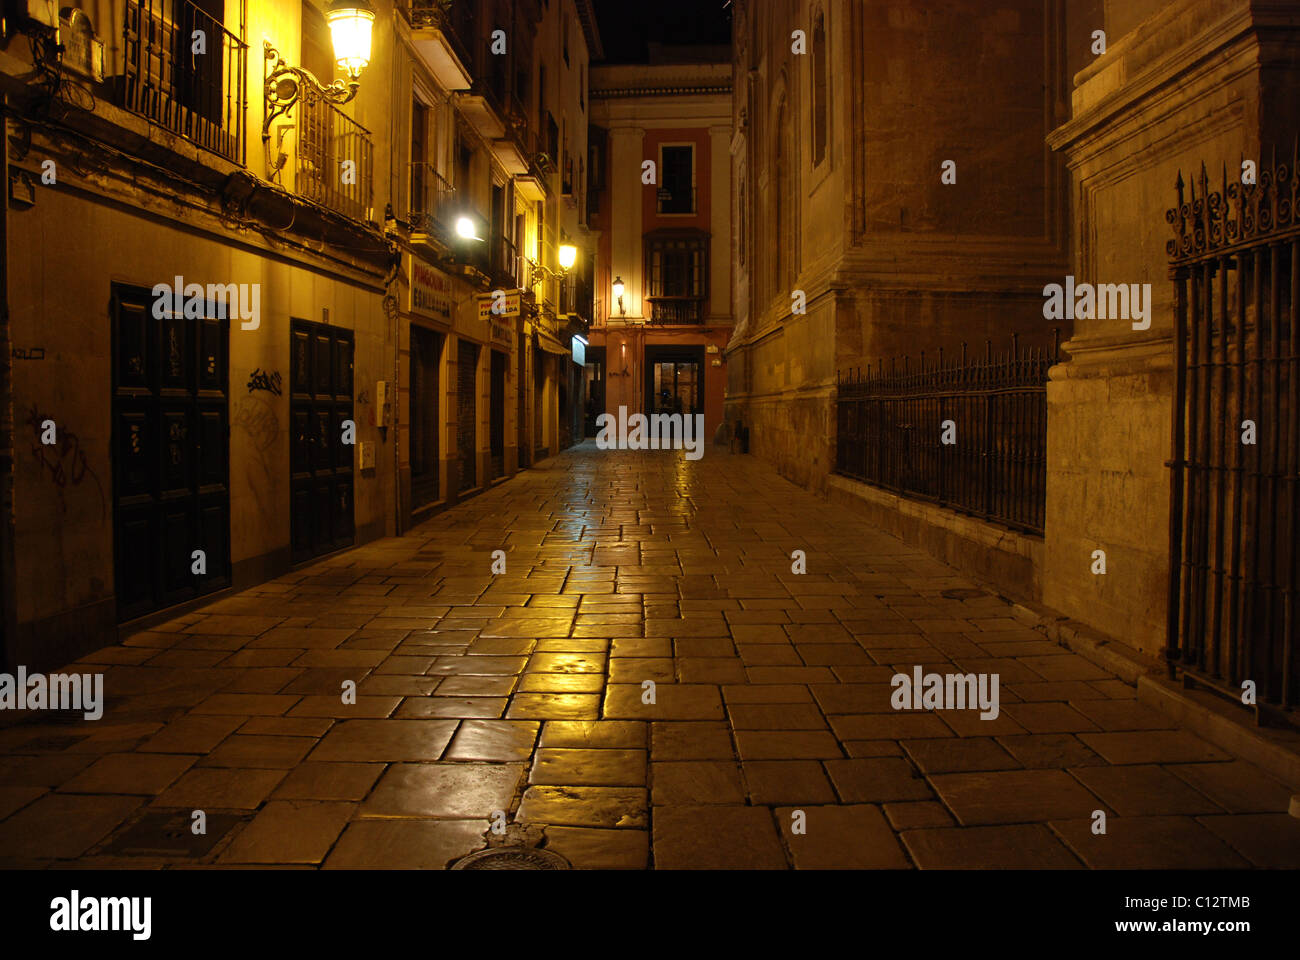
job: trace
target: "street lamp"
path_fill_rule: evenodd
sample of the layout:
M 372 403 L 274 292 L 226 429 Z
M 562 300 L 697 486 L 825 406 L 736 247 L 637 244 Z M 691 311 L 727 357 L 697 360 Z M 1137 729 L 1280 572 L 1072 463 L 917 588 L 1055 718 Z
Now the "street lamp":
M 334 104 L 348 104 L 356 95 L 359 88 L 359 76 L 370 60 L 375 12 L 367 0 L 332 0 L 326 13 L 338 66 L 347 72 L 348 80 L 337 79 L 326 85 L 309 70 L 289 65 L 269 41 L 264 41 L 264 97 L 266 106 L 262 140 L 268 143 L 272 122 L 286 114 L 303 97 L 310 106 L 321 100 Z M 277 171 L 284 165 L 286 158 L 283 152 L 272 166 Z
M 623 281 L 621 280 L 621 276 L 617 276 L 613 283 L 613 294 L 616 299 L 619 306 L 620 316 L 625 316 L 623 299 L 625 288 Z
M 578 252 L 576 246 L 569 244 L 561 244 L 558 249 L 557 256 L 560 271 L 556 273 L 544 265 L 531 258 L 526 258 L 530 271 L 529 286 L 533 286 L 542 280 L 563 279 L 576 262 Z
M 375 12 L 366 0 L 333 0 L 327 8 L 325 17 L 330 29 L 337 63 L 354 81 L 370 61 Z

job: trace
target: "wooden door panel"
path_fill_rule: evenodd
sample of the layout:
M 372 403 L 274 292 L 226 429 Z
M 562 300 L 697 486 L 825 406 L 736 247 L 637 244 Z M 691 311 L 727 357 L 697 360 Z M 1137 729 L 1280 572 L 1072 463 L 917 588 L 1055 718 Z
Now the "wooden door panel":
M 228 403 L 228 326 L 208 304 L 205 320 L 170 315 L 154 317 L 152 293 L 147 289 L 113 285 L 112 441 L 115 579 L 119 621 L 131 619 L 229 584 Z M 204 549 L 207 573 L 203 578 L 193 575 L 193 551 Z
M 120 621 L 145 614 L 154 608 L 154 569 L 157 538 L 154 533 L 152 503 L 146 503 L 139 506 L 118 507 L 116 520 L 117 564 L 118 569 L 117 588 L 117 602 Z
M 353 336 L 351 331 L 295 320 L 292 325 L 291 384 L 291 463 L 293 471 L 292 538 L 295 560 L 304 560 L 353 543 L 354 536 L 352 489 L 355 446 L 342 443 L 342 423 L 353 418 Z
M 163 597 L 166 604 L 176 603 L 189 598 L 197 593 L 194 581 L 192 551 L 204 548 L 196 542 L 192 504 L 187 500 L 177 500 L 166 504 L 161 515 L 162 564 L 161 568 Z
M 291 392 L 295 397 L 310 396 L 311 392 L 310 335 L 309 331 L 294 326 L 291 337 L 292 346 L 291 359 Z
M 224 454 L 224 443 L 227 433 L 227 418 L 225 409 L 208 407 L 198 409 L 196 421 L 197 454 L 196 463 L 199 487 L 206 492 L 218 487 L 224 488 L 226 483 L 226 462 Z
M 291 510 L 292 550 L 294 562 L 300 562 L 312 556 L 311 532 L 313 528 L 312 518 L 311 485 L 306 482 L 295 482 L 291 496 Z
M 117 391 L 124 395 L 132 391 L 146 391 L 150 389 L 152 368 L 149 347 L 149 326 L 152 321 L 151 313 L 140 303 L 121 303 L 116 313 L 114 334 L 117 348 L 114 373 Z
M 208 497 L 200 507 L 199 516 L 199 540 L 206 554 L 207 575 L 196 578 L 202 592 L 204 586 L 211 589 L 227 586 L 231 583 L 229 537 L 230 526 L 228 500 L 224 497 Z
M 193 450 L 189 425 L 190 411 L 186 409 L 164 409 L 161 414 L 161 425 L 163 441 L 161 451 L 161 470 L 160 495 L 189 493 L 194 481 L 192 467 Z

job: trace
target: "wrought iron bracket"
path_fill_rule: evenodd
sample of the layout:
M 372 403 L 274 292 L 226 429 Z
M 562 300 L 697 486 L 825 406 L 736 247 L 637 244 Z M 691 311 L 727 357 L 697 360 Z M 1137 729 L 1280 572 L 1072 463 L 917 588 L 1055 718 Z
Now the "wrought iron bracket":
M 308 69 L 290 66 L 268 40 L 264 42 L 264 79 L 265 115 L 262 137 L 264 143 L 269 142 L 271 125 L 277 119 L 287 114 L 300 99 L 305 99 L 309 106 L 321 100 L 336 104 L 345 104 L 355 97 L 359 88 L 358 80 L 345 81 L 338 79 L 328 85 L 322 84 Z
M 524 257 L 529 269 L 529 279 L 528 284 L 530 288 L 540 282 L 547 280 L 563 280 L 567 275 L 567 271 L 554 271 L 532 258 Z

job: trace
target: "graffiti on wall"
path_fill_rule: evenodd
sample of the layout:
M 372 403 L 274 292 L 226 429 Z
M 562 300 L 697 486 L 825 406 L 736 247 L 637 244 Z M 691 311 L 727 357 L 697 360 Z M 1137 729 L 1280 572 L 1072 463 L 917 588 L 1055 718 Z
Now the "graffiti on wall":
M 65 514 L 67 509 L 66 494 L 69 488 L 80 488 L 88 480 L 92 481 L 98 493 L 101 521 L 105 518 L 106 505 L 103 486 L 93 469 L 89 465 L 85 451 L 78 435 L 64 426 L 56 426 L 53 435 L 57 440 L 53 443 L 45 442 L 51 434 L 47 424 L 57 424 L 55 418 L 43 413 L 33 404 L 29 409 L 27 424 L 32 430 L 32 452 L 37 461 L 40 475 L 54 485 L 59 494 L 61 509 Z
M 274 529 L 278 520 L 274 497 L 269 494 L 276 489 L 274 481 L 276 463 L 272 449 L 282 434 L 279 419 L 272 403 L 259 395 L 251 394 L 233 403 L 232 428 L 239 430 L 248 437 L 251 456 L 247 468 L 247 479 L 253 495 L 253 501 L 258 510 L 265 528 Z
M 247 385 L 248 392 L 252 394 L 255 390 L 269 392 L 277 396 L 282 395 L 281 384 L 281 374 L 277 371 L 264 371 L 257 367 L 250 375 Z
M 232 425 L 240 428 L 247 433 L 255 449 L 259 454 L 265 452 L 276 440 L 281 430 L 277 414 L 271 404 L 257 397 L 249 396 L 238 401 L 234 406 Z

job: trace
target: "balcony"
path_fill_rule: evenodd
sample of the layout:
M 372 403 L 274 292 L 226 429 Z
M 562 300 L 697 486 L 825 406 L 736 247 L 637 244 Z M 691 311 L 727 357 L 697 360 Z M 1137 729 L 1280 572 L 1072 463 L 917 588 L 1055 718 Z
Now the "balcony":
M 297 142 L 294 189 L 297 194 L 353 219 L 364 222 L 373 220 L 373 144 L 370 133 L 332 104 L 319 98 L 303 97 L 297 105 Z
M 127 0 L 124 16 L 123 74 L 114 81 L 120 105 L 241 166 L 245 162 L 247 45 L 220 22 L 186 0 Z M 192 37 L 197 30 L 210 39 L 208 54 L 192 54 Z
M 564 316 L 580 318 L 588 326 L 594 316 L 594 288 L 588 276 L 569 274 L 560 285 L 560 300 L 559 313 Z
M 411 204 L 408 220 L 410 226 L 412 243 L 444 248 L 449 245 L 454 234 L 454 227 L 457 214 L 458 195 L 456 189 L 439 174 L 433 165 L 426 162 L 414 162 L 410 164 Z
M 399 7 L 412 28 L 411 42 L 415 50 L 435 78 L 446 89 L 452 91 L 469 89 L 472 83 L 469 52 L 472 33 L 472 13 L 466 0 L 406 0 Z
M 456 107 L 482 138 L 490 142 L 505 138 L 506 128 L 501 102 L 491 84 L 481 78 L 474 81 L 472 87 L 456 94 Z
M 649 322 L 670 325 L 685 325 L 700 324 L 704 323 L 705 301 L 704 297 L 683 297 L 658 296 L 645 298 L 651 309 Z
M 525 266 L 513 242 L 503 235 L 495 235 L 489 240 L 490 250 L 490 267 L 489 274 L 494 282 L 504 289 L 516 289 L 524 286 Z
M 694 187 L 686 188 L 679 187 L 675 189 L 662 188 L 657 191 L 657 213 L 661 215 L 688 215 L 697 213 L 696 198 L 696 191 Z

